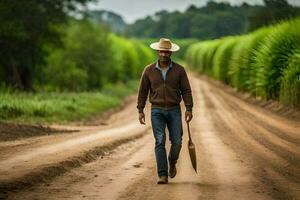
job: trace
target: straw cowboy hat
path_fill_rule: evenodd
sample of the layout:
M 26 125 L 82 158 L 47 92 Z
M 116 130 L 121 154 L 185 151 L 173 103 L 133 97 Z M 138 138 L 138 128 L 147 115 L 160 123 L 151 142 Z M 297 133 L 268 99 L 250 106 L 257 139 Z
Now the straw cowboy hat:
M 162 38 L 158 41 L 160 42 L 155 42 L 151 44 L 150 45 L 151 48 L 157 50 L 166 51 L 170 51 L 174 52 L 179 50 L 181 48 L 176 44 L 171 42 L 170 39 L 164 38 Z

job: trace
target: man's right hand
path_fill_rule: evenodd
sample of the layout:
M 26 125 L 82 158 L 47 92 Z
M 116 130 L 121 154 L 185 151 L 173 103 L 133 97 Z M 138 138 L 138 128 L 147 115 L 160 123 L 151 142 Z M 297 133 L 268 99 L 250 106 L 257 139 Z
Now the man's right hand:
M 143 113 L 139 113 L 139 118 L 140 124 L 144 124 L 145 126 L 145 114 Z

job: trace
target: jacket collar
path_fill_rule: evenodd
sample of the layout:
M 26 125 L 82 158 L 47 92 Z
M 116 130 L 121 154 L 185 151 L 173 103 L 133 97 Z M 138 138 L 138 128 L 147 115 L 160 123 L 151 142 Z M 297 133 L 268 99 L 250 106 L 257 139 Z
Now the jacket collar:
M 155 64 L 155 67 L 160 70 L 161 70 L 160 65 L 159 67 L 159 62 L 158 60 Z M 173 67 L 173 62 L 172 60 L 168 66 L 168 70 L 169 69 Z

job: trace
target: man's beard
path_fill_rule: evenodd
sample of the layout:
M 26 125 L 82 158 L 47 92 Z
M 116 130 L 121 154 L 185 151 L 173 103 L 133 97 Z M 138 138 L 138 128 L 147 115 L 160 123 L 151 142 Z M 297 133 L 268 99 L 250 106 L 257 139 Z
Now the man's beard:
M 160 60 L 162 62 L 166 62 L 167 63 L 171 60 L 170 57 L 160 57 L 159 61 Z

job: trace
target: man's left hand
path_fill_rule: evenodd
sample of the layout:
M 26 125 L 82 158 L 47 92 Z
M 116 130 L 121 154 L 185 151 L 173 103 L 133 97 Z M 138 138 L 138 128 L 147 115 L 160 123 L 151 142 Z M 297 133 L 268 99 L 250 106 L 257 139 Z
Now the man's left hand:
M 186 122 L 190 122 L 192 120 L 193 116 L 192 112 L 190 111 L 186 111 L 185 114 L 185 120 Z

